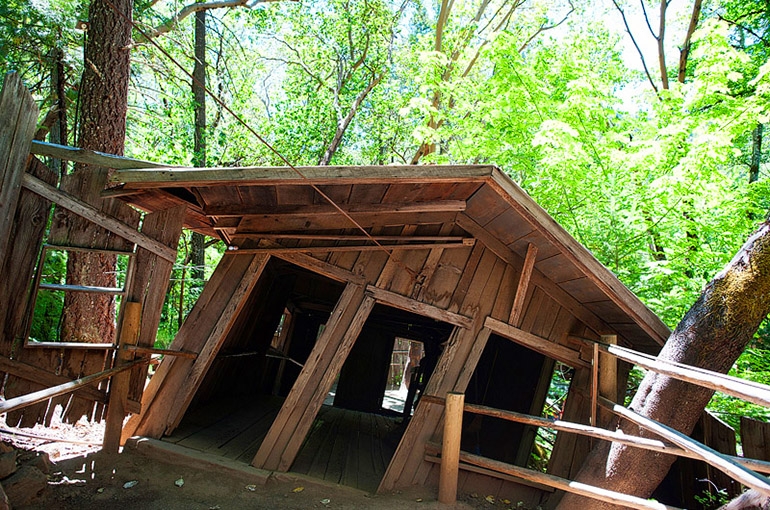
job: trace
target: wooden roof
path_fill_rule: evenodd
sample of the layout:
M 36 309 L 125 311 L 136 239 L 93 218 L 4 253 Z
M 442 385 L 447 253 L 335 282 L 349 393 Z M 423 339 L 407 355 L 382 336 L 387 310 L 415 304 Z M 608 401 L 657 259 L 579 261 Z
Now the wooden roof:
M 230 245 L 243 247 L 246 243 L 267 249 L 302 250 L 325 262 L 335 253 L 378 248 L 367 235 L 373 236 L 384 247 L 409 244 L 411 249 L 466 247 L 478 241 L 514 267 L 521 267 L 530 243 L 538 248 L 532 282 L 551 294 L 595 332 L 616 333 L 637 349 L 655 353 L 671 333 L 666 325 L 585 248 L 573 238 L 502 171 L 491 165 L 467 165 L 463 166 L 389 166 L 230 168 L 158 168 L 134 170 L 116 170 L 111 179 L 114 186 L 108 193 L 147 211 L 157 211 L 182 203 L 188 205 L 185 227 L 225 240 Z

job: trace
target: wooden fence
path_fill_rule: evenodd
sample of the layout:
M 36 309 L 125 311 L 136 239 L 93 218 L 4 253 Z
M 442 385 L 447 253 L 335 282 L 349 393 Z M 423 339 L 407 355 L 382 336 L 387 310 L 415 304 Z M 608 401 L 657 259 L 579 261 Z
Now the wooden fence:
M 445 421 L 455 422 L 452 427 L 460 427 L 462 423 L 462 411 L 480 414 L 523 424 L 590 437 L 704 462 L 737 482 L 770 497 L 770 480 L 759 473 L 770 473 L 770 449 L 764 443 L 765 434 L 770 435 L 770 425 L 752 420 L 743 419 L 741 424 L 747 428 L 743 439 L 752 445 L 745 449 L 747 453 L 752 452 L 758 459 L 723 454 L 667 426 L 641 415 L 602 396 L 598 379 L 600 372 L 612 376 L 614 370 L 599 367 L 600 363 L 608 358 L 597 354 L 603 353 L 614 359 L 621 359 L 651 371 L 728 394 L 770 408 L 770 387 L 704 369 L 666 361 L 613 344 L 572 337 L 593 347 L 594 357 L 592 364 L 594 379 L 591 389 L 591 401 L 597 408 L 592 413 L 594 424 L 599 410 L 607 411 L 658 435 L 660 439 L 640 437 L 589 425 L 539 417 L 472 404 L 465 404 L 459 412 L 446 410 Z M 459 444 L 449 442 L 456 451 L 449 454 L 444 452 L 447 447 L 446 440 L 443 446 L 433 443 L 427 445 L 425 457 L 427 461 L 443 464 L 445 457 L 460 459 L 455 469 L 441 471 L 441 476 L 456 478 L 460 468 L 506 479 L 517 479 L 611 503 L 639 509 L 664 509 L 675 508 L 661 503 L 584 484 L 460 451 Z M 424 395 L 421 401 L 444 405 L 446 399 L 433 395 Z M 443 494 L 444 501 L 453 501 L 455 496 Z M 443 487 L 453 487 L 450 482 L 442 482 Z

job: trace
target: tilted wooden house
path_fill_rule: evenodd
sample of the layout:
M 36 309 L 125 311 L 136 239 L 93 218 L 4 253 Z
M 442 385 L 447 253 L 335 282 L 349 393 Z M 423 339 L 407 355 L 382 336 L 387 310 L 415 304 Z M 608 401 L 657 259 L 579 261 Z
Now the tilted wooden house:
M 170 348 L 197 354 L 197 358 L 165 357 L 143 394 L 141 413 L 132 417 L 123 435 L 167 436 L 182 443 L 213 421 L 242 430 L 253 426 L 252 437 L 239 437 L 235 453 L 230 443 L 216 447 L 257 467 L 277 471 L 300 470 L 321 476 L 346 459 L 335 458 L 334 433 L 323 432 L 322 405 L 335 384 L 334 406 L 356 411 L 354 428 L 375 419 L 365 415 L 380 411 L 395 337 L 423 342 L 426 354 L 422 362 L 429 377 L 423 397 L 404 430 L 386 426 L 386 433 L 368 435 L 365 447 L 384 457 L 380 462 L 357 459 L 355 485 L 386 491 L 414 484 L 437 484 L 434 441 L 440 438 L 443 406 L 429 396 L 442 397 L 451 391 L 465 392 L 466 402 L 535 415 L 542 412 L 556 362 L 574 369 L 564 419 L 586 423 L 591 415 L 591 347 L 580 339 L 598 340 L 603 335 L 616 335 L 617 343 L 655 354 L 670 330 L 584 248 L 499 169 L 486 165 L 470 166 L 421 166 L 123 170 L 114 173 L 114 195 L 147 212 L 186 205 L 185 227 L 224 239 L 230 246 Z M 533 449 L 535 428 L 487 417 L 466 416 L 462 449 L 512 464 L 525 465 Z M 462 473 L 461 488 L 537 502 L 544 500 L 541 487 L 522 485 L 478 467 Z M 557 437 L 548 467 L 549 473 L 568 477 L 577 471 L 589 441 L 566 435 Z M 624 389 L 627 369 L 618 371 L 616 388 Z M 276 403 L 258 395 L 286 397 Z M 315 446 L 312 459 L 301 452 Z M 229 407 L 222 403 L 237 395 Z
M 596 421 L 596 394 L 620 402 L 629 366 L 622 364 L 595 377 L 596 340 L 603 339 L 655 354 L 668 336 L 668 328 L 582 246 L 500 170 L 490 165 L 191 169 L 161 167 L 120 170 L 141 162 L 106 157 L 55 146 L 32 145 L 32 153 L 117 167 L 105 197 L 123 201 L 146 212 L 139 228 L 137 215 L 128 208 L 119 220 L 81 201 L 29 152 L 37 110 L 18 79 L 3 89 L 0 114 L 10 119 L 0 140 L 0 277 L 0 370 L 6 373 L 4 393 L 9 400 L 151 354 L 181 226 L 224 240 L 229 247 L 146 388 L 146 369 L 133 366 L 130 378 L 114 376 L 108 390 L 80 385 L 72 398 L 54 397 L 51 403 L 63 402 L 70 418 L 107 416 L 106 448 L 115 448 L 125 412 L 133 413 L 122 433 L 163 439 L 274 471 L 292 471 L 381 492 L 417 485 L 437 485 L 445 395 L 462 391 L 468 404 L 540 416 L 555 368 L 567 373 L 570 383 L 562 418 L 572 422 Z M 104 345 L 34 345 L 27 340 L 29 316 L 25 298 L 52 203 L 81 215 L 118 237 L 92 250 L 123 249 L 134 258 L 120 321 L 133 334 Z M 535 448 L 536 427 L 467 412 L 463 420 L 461 490 L 548 506 L 552 489 L 493 469 L 473 458 L 491 459 L 510 465 L 526 466 Z M 396 338 L 422 343 L 422 393 L 413 415 L 395 416 L 381 411 Z M 590 447 L 587 437 L 558 433 L 547 466 L 548 473 L 571 479 Z M 10 423 L 49 422 L 54 405 L 38 404 L 8 413 Z M 48 243 L 67 244 L 52 233 Z

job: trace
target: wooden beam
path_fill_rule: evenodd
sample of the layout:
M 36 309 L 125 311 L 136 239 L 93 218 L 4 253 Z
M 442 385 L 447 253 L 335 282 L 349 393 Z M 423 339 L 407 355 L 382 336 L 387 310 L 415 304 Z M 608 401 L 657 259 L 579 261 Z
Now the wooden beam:
M 69 378 L 51 373 L 36 366 L 31 365 L 21 361 L 13 360 L 0 355 L 0 372 L 4 372 L 22 379 L 50 387 L 72 382 Z M 107 401 L 107 393 L 90 386 L 84 386 L 75 391 L 78 397 L 92 400 L 103 403 Z
M 770 496 L 770 480 L 739 464 L 728 457 L 690 438 L 684 434 L 672 428 L 633 411 L 606 399 L 600 398 L 601 404 L 619 416 L 643 428 L 653 432 L 670 442 L 698 456 L 701 460 L 718 469 L 740 483 L 753 489 L 765 496 Z
M 455 325 L 466 329 L 472 327 L 473 319 L 468 317 L 433 306 L 369 284 L 366 291 L 378 302 L 402 310 L 411 312 L 440 321 Z
M 261 239 L 272 240 L 290 239 L 295 240 L 320 241 L 357 242 L 372 241 L 372 239 L 379 242 L 401 241 L 408 242 L 428 242 L 432 243 L 443 242 L 462 242 L 470 238 L 459 236 L 417 236 L 395 235 L 391 236 L 383 235 L 374 235 L 370 236 L 356 235 L 332 234 L 304 234 L 282 233 L 267 233 L 259 235 Z
M 4 259 L 9 252 L 8 245 L 13 227 L 13 222 L 21 190 L 21 184 L 25 171 L 26 164 L 38 114 L 38 107 L 17 73 L 7 73 L 0 96 L 0 268 L 4 267 Z
M 215 221 L 213 228 L 230 236 L 257 237 L 263 233 L 272 233 L 298 230 L 309 231 L 338 230 L 356 227 L 351 221 L 340 214 L 334 215 L 311 215 L 301 214 L 297 215 L 271 214 L 257 216 L 248 216 L 241 218 L 225 218 Z M 452 211 L 435 211 L 416 214 L 411 212 L 391 212 L 387 213 L 379 212 L 355 214 L 351 216 L 361 228 L 369 228 L 408 225 L 430 225 L 444 223 L 453 223 L 457 214 L 462 214 Z
M 124 183 L 126 188 L 138 188 L 190 186 L 251 185 L 300 184 L 314 185 L 333 184 L 414 183 L 435 182 L 439 181 L 453 183 L 478 181 L 491 175 L 494 167 L 487 165 L 462 165 L 452 166 L 430 165 L 381 165 L 376 166 L 350 166 L 346 167 L 332 166 L 298 167 L 184 168 L 160 168 L 156 170 L 143 169 L 129 170 L 117 170 L 110 179 L 112 183 Z
M 121 348 L 137 354 L 155 354 L 193 359 L 197 358 L 198 354 L 194 352 L 166 349 L 160 349 L 129 345 Z
M 491 317 L 487 317 L 484 325 L 495 333 L 506 338 L 542 354 L 567 364 L 573 367 L 588 367 L 591 366 L 580 358 L 580 353 L 562 345 L 545 339 L 527 332 Z
M 25 395 L 0 402 L 0 414 L 6 413 L 36 404 L 45 400 L 62 395 L 70 393 L 86 385 L 99 382 L 134 366 L 148 362 L 144 360 L 137 360 L 131 363 L 110 369 L 69 382 Z
M 622 346 L 603 344 L 598 345 L 599 350 L 645 369 L 680 380 L 704 387 L 766 407 L 770 407 L 770 386 L 765 385 L 697 367 L 693 367 L 653 357 Z M 588 339 L 580 338 L 581 341 L 591 344 L 596 343 Z M 579 337 L 569 337 L 574 339 Z
M 386 252 L 412 250 L 428 250 L 438 248 L 444 249 L 459 248 L 466 248 L 473 245 L 474 239 L 467 239 L 462 242 L 444 243 L 416 244 L 400 244 L 364 245 L 352 246 L 348 245 L 340 246 L 323 246 L 289 247 L 251 248 L 239 249 L 228 249 L 226 253 L 231 255 L 246 254 L 270 254 L 270 255 L 283 253 L 287 254 L 298 253 L 321 253 L 344 252 L 387 251 Z
M 127 240 L 155 253 L 161 257 L 172 262 L 176 261 L 176 250 L 169 247 L 139 232 L 133 228 L 118 220 L 103 213 L 94 207 L 26 173 L 22 183 L 24 187 L 37 194 L 110 231 Z
M 260 217 L 279 215 L 288 218 L 302 218 L 306 219 L 310 216 L 332 216 L 337 217 L 341 214 L 338 209 L 330 205 L 318 204 L 275 206 L 229 204 L 207 207 L 204 211 L 207 216 L 221 218 L 238 218 L 254 216 Z M 347 204 L 340 204 L 341 208 L 352 215 L 362 214 L 408 213 L 457 212 L 465 211 L 467 204 L 462 200 L 444 200 L 446 201 L 397 203 Z
M 121 433 L 126 414 L 131 374 L 129 370 L 115 375 L 110 382 L 109 389 L 109 401 L 106 416 L 102 451 L 112 454 L 117 454 L 120 446 Z M 128 301 L 123 306 L 120 332 L 118 338 L 118 345 L 123 346 L 131 346 L 137 343 L 142 316 L 142 307 L 140 303 Z M 134 355 L 128 350 L 122 349 L 117 352 L 116 361 L 116 367 L 122 366 L 132 362 Z
M 528 221 L 547 239 L 553 244 L 591 280 L 622 310 L 634 319 L 637 324 L 661 346 L 666 341 L 671 333 L 668 327 L 650 310 L 608 269 L 604 266 L 583 246 L 578 242 L 541 207 L 506 175 L 496 168 L 492 173 L 490 184 L 511 206 Z
M 465 452 L 461 452 L 460 459 L 464 462 L 533 482 L 601 501 L 607 502 L 625 508 L 630 508 L 644 510 L 682 510 L 682 509 L 650 500 L 613 491 L 550 475 L 525 468 L 516 466 Z
M 509 475 L 463 462 L 462 460 L 463 454 L 461 450 L 460 457 L 461 461 L 458 466 L 460 470 L 479 474 L 501 480 L 510 481 L 520 485 L 523 485 L 535 488 L 541 491 L 552 493 L 555 492 L 554 488 L 525 480 Z M 441 452 L 440 444 L 428 442 L 426 445 L 424 460 L 435 464 L 440 464 L 442 458 L 437 455 Z
M 52 158 L 115 169 L 136 168 L 168 168 L 170 165 L 146 161 L 94 151 L 41 141 L 36 140 L 32 142 L 29 152 L 36 155 L 52 157 Z
M 358 274 L 320 260 L 305 253 L 275 253 L 275 257 L 331 279 L 343 283 L 354 283 L 362 286 L 365 282 L 365 278 Z
M 526 297 L 535 263 L 538 250 L 536 245 L 530 243 L 528 246 L 513 304 L 510 314 L 508 323 L 516 327 L 520 327 L 523 314 L 523 310 Z
M 206 283 L 195 304 L 170 345 L 170 349 L 201 352 L 213 329 L 223 314 L 230 298 L 244 279 L 249 281 L 252 277 L 247 271 L 254 260 L 243 257 L 223 257 Z M 163 359 L 142 394 L 142 414 L 130 416 L 123 432 L 123 440 L 133 435 L 140 435 L 159 438 L 165 433 L 171 410 L 193 362 L 189 359 L 169 356 Z
M 636 436 L 617 431 L 612 431 L 602 428 L 561 420 L 556 420 L 509 411 L 497 409 L 482 405 L 465 403 L 464 407 L 465 411 L 470 413 L 484 415 L 522 424 L 575 434 L 626 445 L 642 449 L 654 451 L 664 454 L 673 455 L 694 459 L 701 460 L 699 456 L 670 442 L 658 439 Z M 733 461 L 757 472 L 770 473 L 770 462 L 734 456 L 728 456 Z M 423 395 L 420 400 L 445 406 L 445 399 L 434 395 Z

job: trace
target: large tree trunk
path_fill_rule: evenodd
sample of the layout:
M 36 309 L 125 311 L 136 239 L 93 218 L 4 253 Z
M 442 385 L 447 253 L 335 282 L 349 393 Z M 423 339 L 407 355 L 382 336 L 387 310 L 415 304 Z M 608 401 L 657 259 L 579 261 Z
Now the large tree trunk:
M 752 338 L 761 323 L 770 314 L 770 222 L 766 222 L 748 240 L 731 262 L 707 285 L 699 298 L 679 324 L 661 351 L 659 358 L 726 373 Z M 576 477 L 576 481 L 647 498 L 664 478 L 675 457 L 617 444 L 601 442 L 590 453 Z M 689 435 L 714 391 L 649 372 L 643 380 L 630 406 L 637 412 Z M 566 494 L 557 508 L 562 510 L 579 508 L 612 509 L 617 506 Z M 655 436 L 624 420 L 617 426 L 626 433 L 648 437 Z
M 195 103 L 194 114 L 194 145 L 193 166 L 198 167 L 205 167 L 207 158 L 206 129 L 206 70 L 206 10 L 196 12 L 195 18 L 194 40 L 195 54 L 195 61 L 193 73 L 192 89 Z M 200 287 L 205 276 L 205 235 L 193 231 L 191 238 L 191 255 L 190 259 L 192 265 L 191 276 L 194 281 L 194 285 Z
M 110 0 L 115 9 L 103 0 L 92 0 L 89 9 L 88 38 L 84 53 L 84 70 L 80 88 L 80 115 L 78 145 L 83 148 L 119 155 L 124 151 L 130 61 L 132 0 Z M 65 297 L 60 337 L 61 341 L 101 343 L 114 341 L 115 333 L 115 301 L 112 296 L 89 293 L 68 292 Z M 108 169 L 89 165 L 78 164 L 71 175 L 65 176 L 61 186 L 64 190 L 97 207 L 108 214 L 134 226 L 138 225 L 138 214 L 119 201 L 102 199 L 100 194 L 106 183 Z M 132 245 L 82 218 L 58 207 L 55 212 L 49 239 L 54 244 L 92 248 L 131 249 Z M 67 265 L 67 279 L 70 284 L 115 287 L 115 256 L 101 254 L 70 252 Z M 64 362 L 63 372 L 70 377 L 77 377 L 104 369 L 105 354 L 95 351 L 70 354 Z M 68 408 L 66 419 L 74 422 L 82 415 L 90 414 L 90 404 L 73 402 Z

